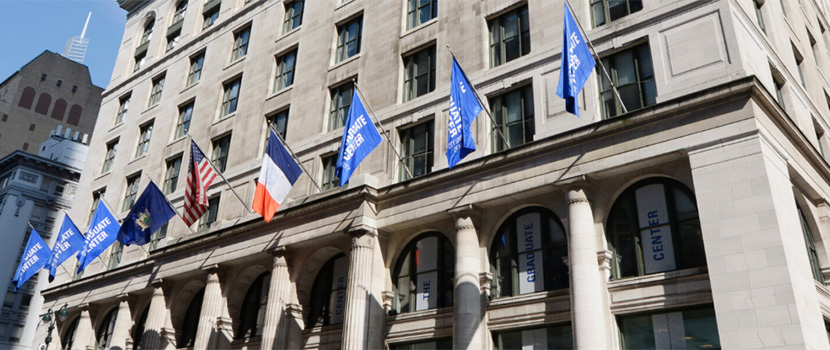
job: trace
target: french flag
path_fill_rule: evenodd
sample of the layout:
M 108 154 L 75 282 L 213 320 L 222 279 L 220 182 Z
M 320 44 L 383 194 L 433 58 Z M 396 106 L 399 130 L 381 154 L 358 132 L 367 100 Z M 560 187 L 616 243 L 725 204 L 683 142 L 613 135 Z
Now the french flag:
M 252 209 L 261 215 L 266 222 L 270 222 L 275 213 L 302 172 L 299 166 L 287 151 L 273 130 L 271 130 L 258 180 L 254 199 Z

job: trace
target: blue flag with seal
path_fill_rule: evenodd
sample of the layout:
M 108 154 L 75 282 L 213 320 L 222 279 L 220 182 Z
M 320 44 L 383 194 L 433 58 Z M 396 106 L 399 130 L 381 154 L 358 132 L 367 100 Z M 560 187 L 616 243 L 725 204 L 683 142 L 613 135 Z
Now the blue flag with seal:
M 122 244 L 127 245 L 135 244 L 142 245 L 149 243 L 151 239 L 151 235 L 159 229 L 177 214 L 167 201 L 162 193 L 151 180 L 144 191 L 135 203 L 124 221 L 118 233 L 118 239 Z
M 578 95 L 581 90 L 594 69 L 596 63 L 576 23 L 566 1 L 564 18 L 563 51 L 561 57 L 561 65 L 559 82 L 556 95 L 566 100 L 566 110 L 574 115 L 579 116 L 578 100 Z
M 81 233 L 69 216 L 65 214 L 58 238 L 53 247 L 51 256 L 46 267 L 49 271 L 49 282 L 53 281 L 55 277 L 57 267 L 73 255 L 82 249 L 84 244 L 84 240 Z
M 476 150 L 471 127 L 472 123 L 483 108 L 472 90 L 472 87 L 463 71 L 458 64 L 454 56 L 451 79 L 450 102 L 448 125 L 448 142 L 446 154 L 448 161 L 449 168 L 451 168 L 467 155 Z
M 346 184 L 355 169 L 365 157 L 369 155 L 381 142 L 381 137 L 379 133 L 369 117 L 367 112 L 355 89 L 346 122 L 336 165 L 336 173 L 340 180 L 340 186 Z
M 37 231 L 33 229 L 30 236 L 19 265 L 16 271 L 13 281 L 15 285 L 14 293 L 24 284 L 36 273 L 48 263 L 51 252 L 48 246 L 38 233 Z
M 82 271 L 97 257 L 105 250 L 116 241 L 118 231 L 120 227 L 116 219 L 110 212 L 104 204 L 102 199 L 98 204 L 89 229 L 85 238 L 83 247 L 78 254 L 78 274 Z

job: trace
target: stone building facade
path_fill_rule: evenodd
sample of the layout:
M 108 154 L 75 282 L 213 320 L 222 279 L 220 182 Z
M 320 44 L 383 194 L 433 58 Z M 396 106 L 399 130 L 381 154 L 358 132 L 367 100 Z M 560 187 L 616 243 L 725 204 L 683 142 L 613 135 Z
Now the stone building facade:
M 80 276 L 61 275 L 44 294 L 47 308 L 68 304 L 71 311 L 51 348 L 234 349 L 509 349 L 766 348 L 827 349 L 830 294 L 824 280 L 830 276 L 830 168 L 824 154 L 830 125 L 828 1 L 569 1 L 620 91 L 627 113 L 597 71 L 580 94 L 580 118 L 565 112 L 563 101 L 555 96 L 561 58 L 563 2 L 542 0 L 432 1 L 280 1 L 270 0 L 118 1 L 128 13 L 124 38 L 100 113 L 72 215 L 84 231 L 96 202 L 105 199 L 122 218 L 142 188 L 153 178 L 181 212 L 191 137 L 214 161 L 245 202 L 244 206 L 221 180 L 210 187 L 210 213 L 190 229 L 176 218 L 145 247 L 115 245 Z M 269 225 L 249 211 L 269 125 L 282 134 L 309 174 L 297 182 Z M 333 166 L 355 82 L 405 161 L 399 161 L 389 142 L 381 144 L 360 166 L 347 186 L 337 188 Z M 493 116 L 482 113 L 472 126 L 477 150 L 450 170 L 445 159 L 451 58 L 451 48 Z

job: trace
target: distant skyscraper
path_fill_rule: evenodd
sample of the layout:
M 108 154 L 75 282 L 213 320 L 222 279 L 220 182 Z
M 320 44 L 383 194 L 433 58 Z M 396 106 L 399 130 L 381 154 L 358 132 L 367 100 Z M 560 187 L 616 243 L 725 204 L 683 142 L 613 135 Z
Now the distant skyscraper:
M 83 30 L 80 36 L 75 36 L 69 39 L 64 50 L 63 55 L 73 61 L 83 64 L 85 56 L 89 41 L 89 39 L 85 38 L 85 34 L 91 15 L 90 11 Z

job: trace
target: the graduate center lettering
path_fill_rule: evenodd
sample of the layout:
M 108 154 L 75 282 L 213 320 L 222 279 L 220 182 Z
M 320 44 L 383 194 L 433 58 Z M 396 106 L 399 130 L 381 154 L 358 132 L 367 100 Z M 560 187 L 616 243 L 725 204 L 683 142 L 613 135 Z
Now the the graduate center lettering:
M 53 249 L 55 259 L 71 247 L 71 243 L 69 239 L 75 232 L 70 228 L 63 232 L 60 236 L 58 242 Z
M 346 147 L 343 156 L 344 161 L 349 161 L 354 155 L 356 151 L 364 142 L 364 137 L 361 132 L 362 128 L 368 124 L 366 120 L 365 115 L 361 114 L 347 130 Z M 343 167 L 349 166 L 344 162 Z
M 43 246 L 40 242 L 36 242 L 27 252 L 24 258 L 24 262 L 21 267 L 20 271 L 22 272 L 28 270 L 29 268 L 40 260 L 40 256 L 36 255 L 42 248 L 43 250 Z
M 579 57 L 575 54 L 575 50 L 580 42 L 578 37 L 577 32 L 572 32 L 569 38 L 568 63 L 569 61 L 568 72 L 568 78 L 570 82 L 569 86 L 571 90 L 571 95 L 577 95 L 577 87 L 576 74 L 579 67 L 580 63 Z
M 540 291 L 544 289 L 544 268 L 542 252 L 541 218 L 538 213 L 528 213 L 517 218 L 516 227 L 516 237 L 519 247 L 519 290 L 520 294 L 531 293 Z
M 449 119 L 448 126 L 450 138 L 449 147 L 453 149 L 460 147 L 462 127 L 462 121 L 461 112 L 451 94 L 450 99 Z M 458 81 L 459 88 L 462 94 L 466 94 L 467 91 L 462 81 Z
M 666 199 L 663 184 L 653 184 L 639 188 L 635 193 L 642 246 L 646 273 L 653 273 L 667 271 L 675 269 L 675 264 L 672 235 L 668 217 Z
M 88 235 L 94 237 L 89 240 L 87 251 L 91 250 L 99 244 L 104 241 L 109 237 L 108 233 L 104 231 L 111 223 L 109 218 L 105 217 L 96 225 L 90 230 Z

